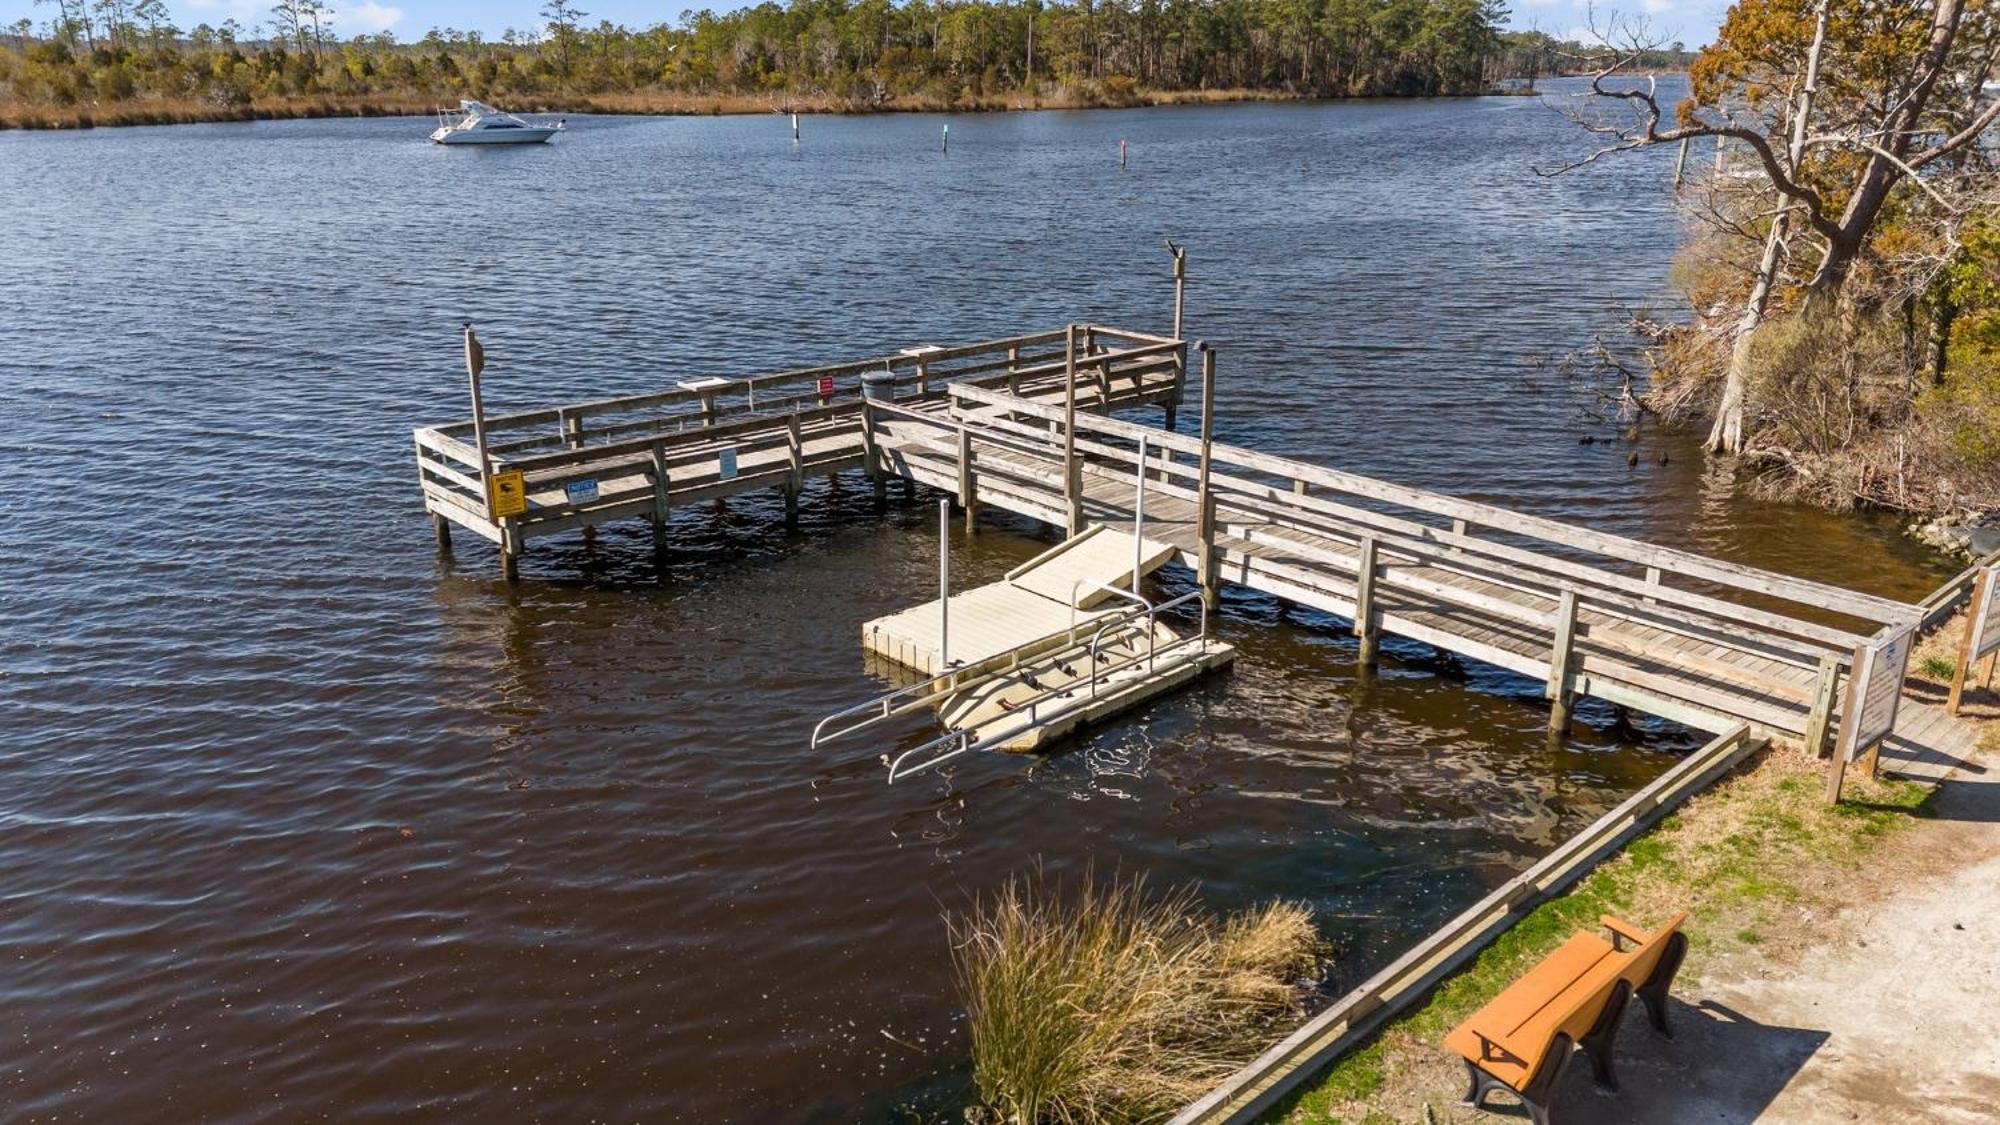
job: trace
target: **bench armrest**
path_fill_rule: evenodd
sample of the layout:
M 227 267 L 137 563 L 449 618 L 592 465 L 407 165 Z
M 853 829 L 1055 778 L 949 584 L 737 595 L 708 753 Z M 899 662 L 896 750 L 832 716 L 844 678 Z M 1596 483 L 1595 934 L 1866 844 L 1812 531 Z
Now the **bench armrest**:
M 1621 940 L 1638 944 L 1642 944 L 1649 939 L 1650 935 L 1629 924 L 1607 914 L 1600 916 L 1600 924 L 1612 934 L 1614 947 L 1622 948 L 1619 944 Z

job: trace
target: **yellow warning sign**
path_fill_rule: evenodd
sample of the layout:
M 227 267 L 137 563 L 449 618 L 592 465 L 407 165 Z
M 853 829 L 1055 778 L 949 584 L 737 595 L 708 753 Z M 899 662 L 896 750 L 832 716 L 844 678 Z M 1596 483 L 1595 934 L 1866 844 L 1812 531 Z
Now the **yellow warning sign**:
M 506 471 L 492 474 L 489 478 L 490 501 L 495 518 L 519 515 L 526 511 L 527 505 L 524 473 L 520 471 Z

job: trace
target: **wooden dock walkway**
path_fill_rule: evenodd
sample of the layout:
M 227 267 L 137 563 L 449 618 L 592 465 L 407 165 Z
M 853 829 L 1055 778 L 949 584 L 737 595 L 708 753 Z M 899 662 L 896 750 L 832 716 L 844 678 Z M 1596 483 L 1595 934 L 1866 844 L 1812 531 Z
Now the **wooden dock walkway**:
M 418 429 L 415 439 L 426 503 L 445 542 L 454 523 L 500 545 L 509 577 L 527 540 L 625 517 L 647 517 L 661 537 L 672 506 L 759 489 L 781 489 L 792 513 L 807 474 L 864 470 L 878 491 L 891 476 L 951 492 L 974 527 L 982 505 L 1012 511 L 1076 533 L 1096 523 L 1129 532 L 1141 440 L 1147 449 L 1146 537 L 1170 545 L 1212 598 L 1227 581 L 1352 620 L 1366 662 L 1386 632 L 1543 681 L 1555 730 L 1566 728 L 1575 699 L 1588 695 L 1716 733 L 1739 725 L 1842 747 L 1841 762 L 1890 735 L 1921 738 L 1928 708 L 1896 706 L 1914 630 L 1950 607 L 1905 603 L 1212 441 L 1208 408 L 1200 436 L 1174 432 L 1188 378 L 1184 341 L 1096 324 L 952 348 L 918 348 L 868 360 L 506 415 L 484 421 L 490 478 L 515 473 L 526 503 L 515 513 L 488 514 L 474 422 Z M 1141 405 L 1165 408 L 1164 429 L 1113 416 Z M 1213 387 L 1213 352 L 1203 352 L 1204 399 Z

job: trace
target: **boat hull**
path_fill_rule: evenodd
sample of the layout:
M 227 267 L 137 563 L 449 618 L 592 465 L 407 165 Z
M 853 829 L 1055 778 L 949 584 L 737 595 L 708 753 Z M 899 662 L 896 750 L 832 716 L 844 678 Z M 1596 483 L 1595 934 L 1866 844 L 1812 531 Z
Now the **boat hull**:
M 510 145 L 543 143 L 560 131 L 554 128 L 531 128 L 496 130 L 440 130 L 432 134 L 431 141 L 445 145 Z

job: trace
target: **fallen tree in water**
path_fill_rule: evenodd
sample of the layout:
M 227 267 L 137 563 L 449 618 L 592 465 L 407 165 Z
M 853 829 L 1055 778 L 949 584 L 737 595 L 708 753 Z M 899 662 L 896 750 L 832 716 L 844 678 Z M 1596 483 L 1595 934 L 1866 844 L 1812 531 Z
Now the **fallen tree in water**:
M 1132 1122 L 1164 1119 L 1261 1051 L 1301 1017 L 1324 947 L 1306 907 L 1280 901 L 1224 919 L 1202 909 L 1191 888 L 1151 896 L 1142 878 L 1099 881 L 1086 873 L 1073 888 L 1037 877 L 1011 880 L 1001 891 L 948 918 L 958 989 L 968 1017 L 975 1084 L 984 1112 L 1014 1125 L 1042 1122 Z

